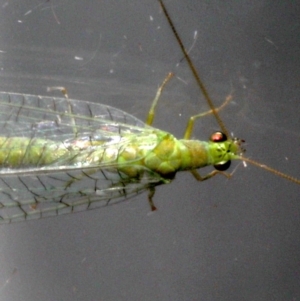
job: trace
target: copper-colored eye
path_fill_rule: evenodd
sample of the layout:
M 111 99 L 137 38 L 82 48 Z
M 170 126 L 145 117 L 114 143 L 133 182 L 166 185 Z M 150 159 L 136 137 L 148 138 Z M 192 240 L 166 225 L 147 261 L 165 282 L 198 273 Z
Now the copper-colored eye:
M 222 142 L 227 141 L 227 136 L 223 133 L 219 131 L 214 133 L 213 133 L 210 138 L 210 141 L 215 142 Z
M 225 162 L 224 162 L 214 165 L 214 167 L 216 170 L 223 171 L 227 170 L 230 166 L 231 165 L 231 161 L 230 160 Z

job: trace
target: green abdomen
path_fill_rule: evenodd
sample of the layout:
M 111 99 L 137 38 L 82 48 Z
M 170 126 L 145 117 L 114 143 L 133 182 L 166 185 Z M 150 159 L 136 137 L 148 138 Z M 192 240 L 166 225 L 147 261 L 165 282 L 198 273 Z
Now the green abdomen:
M 65 148 L 62 145 L 50 140 L 38 139 L 33 138 L 13 137 L 8 138 L 0 137 L 0 167 L 13 168 L 28 167 L 33 166 L 35 167 L 40 166 L 44 166 L 52 164 L 59 158 L 67 153 L 69 151 Z
M 197 169 L 210 164 L 207 142 L 192 140 L 178 140 L 172 135 L 166 132 L 154 130 L 146 135 L 125 135 L 117 143 L 106 143 L 103 141 L 87 141 L 78 139 L 70 143 L 63 143 L 44 139 L 17 137 L 9 137 L 11 138 L 0 137 L 0 167 L 9 168 L 44 167 L 44 166 L 55 165 L 90 167 L 91 166 L 109 168 L 112 166 L 116 169 L 126 174 L 130 177 L 139 177 L 142 171 L 146 169 L 167 178 L 172 178 L 177 171 Z

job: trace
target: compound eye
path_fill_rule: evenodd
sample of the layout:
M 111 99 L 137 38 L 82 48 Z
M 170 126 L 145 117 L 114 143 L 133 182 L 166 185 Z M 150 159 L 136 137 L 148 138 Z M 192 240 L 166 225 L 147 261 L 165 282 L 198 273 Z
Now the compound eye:
M 219 163 L 215 165 L 214 166 L 215 169 L 219 171 L 223 171 L 227 170 L 230 166 L 231 165 L 231 161 L 230 160 L 228 161 Z
M 223 133 L 219 131 L 214 133 L 213 133 L 210 138 L 210 141 L 215 142 L 223 142 L 227 141 L 227 136 Z

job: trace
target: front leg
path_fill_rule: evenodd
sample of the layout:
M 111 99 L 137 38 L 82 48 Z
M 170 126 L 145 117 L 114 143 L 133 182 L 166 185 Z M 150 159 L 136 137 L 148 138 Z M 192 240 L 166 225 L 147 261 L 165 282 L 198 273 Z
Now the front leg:
M 191 173 L 197 181 L 203 181 L 213 177 L 218 174 L 220 174 L 228 178 L 229 179 L 232 175 L 228 173 L 222 171 L 216 170 L 211 171 L 210 173 L 204 176 L 201 176 L 197 170 L 190 170 Z

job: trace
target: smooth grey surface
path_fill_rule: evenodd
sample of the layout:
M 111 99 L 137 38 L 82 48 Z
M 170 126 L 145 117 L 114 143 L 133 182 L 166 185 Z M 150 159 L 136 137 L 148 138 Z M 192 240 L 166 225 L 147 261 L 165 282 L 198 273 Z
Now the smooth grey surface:
M 234 163 L 231 171 L 235 170 L 232 180 L 217 177 L 204 183 L 197 183 L 188 172 L 179 174 L 173 183 L 156 189 L 155 202 L 159 210 L 150 216 L 146 193 L 128 202 L 105 209 L 37 221 L 0 226 L 0 300 L 10 301 L 65 300 L 298 300 L 300 296 L 300 221 L 299 186 L 252 166 L 244 168 L 242 164 Z M 191 74 L 183 62 L 176 67 L 182 56 L 156 1 L 53 1 L 35 1 L 23 0 L 2 2 L 0 12 L 0 89 L 14 92 L 47 95 L 47 86 L 67 86 L 71 98 L 110 104 L 144 119 L 158 86 L 169 71 L 173 71 L 180 80 L 175 78 L 168 85 L 159 105 L 155 126 L 181 136 L 188 116 L 207 109 Z M 299 40 L 299 1 L 275 3 L 271 1 L 172 1 L 166 3 L 187 48 L 192 45 L 194 32 L 198 31 L 198 38 L 190 53 L 214 100 L 219 104 L 233 90 L 233 101 L 221 114 L 228 129 L 247 141 L 247 156 L 299 178 L 299 97 L 300 93 L 299 74 L 300 49 Z M 205 140 L 217 126 L 212 117 L 206 117 L 196 125 L 194 136 Z

